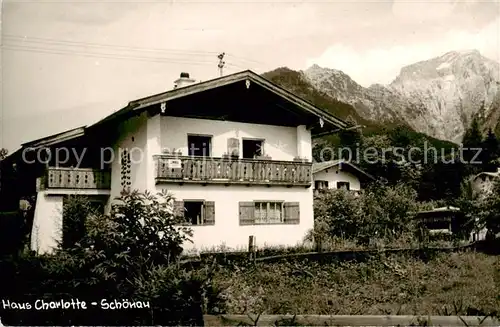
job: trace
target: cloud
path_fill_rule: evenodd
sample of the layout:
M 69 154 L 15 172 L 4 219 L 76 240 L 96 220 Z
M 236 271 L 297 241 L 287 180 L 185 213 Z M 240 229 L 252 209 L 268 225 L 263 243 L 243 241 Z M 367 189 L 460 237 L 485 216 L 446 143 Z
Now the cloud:
M 403 46 L 394 46 L 375 48 L 364 51 L 355 50 L 351 47 L 341 43 L 332 45 L 317 57 L 308 59 L 305 63 L 307 67 L 316 64 L 325 67 L 342 70 L 361 85 L 368 86 L 374 83 L 389 84 L 399 73 L 401 68 L 419 61 L 425 60 L 442 55 L 448 51 L 457 50 L 477 49 L 485 56 L 491 59 L 499 61 L 500 57 L 500 17 L 476 32 L 456 30 L 451 30 L 440 37 Z
M 406 0 L 394 0 L 392 10 L 393 15 L 400 19 L 405 21 L 412 20 L 426 21 L 443 19 L 451 15 L 458 1 L 446 1 L 442 0 L 426 1 L 412 1 L 410 2 Z

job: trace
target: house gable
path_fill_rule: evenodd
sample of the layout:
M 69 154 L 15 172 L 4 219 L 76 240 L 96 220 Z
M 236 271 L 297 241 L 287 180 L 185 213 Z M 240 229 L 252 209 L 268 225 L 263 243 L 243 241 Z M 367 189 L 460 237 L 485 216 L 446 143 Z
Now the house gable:
M 374 177 L 355 165 L 349 162 L 342 160 L 335 160 L 331 161 L 323 162 L 313 164 L 313 175 L 318 173 L 337 166 L 342 170 L 349 172 L 353 174 L 359 178 L 365 180 L 375 180 Z
M 117 119 L 123 119 L 147 110 L 153 115 L 160 114 L 177 117 L 196 118 L 284 126 L 293 126 L 306 125 L 311 131 L 312 135 L 334 132 L 348 127 L 347 123 L 320 109 L 252 72 L 247 70 L 242 72 L 226 76 L 205 82 L 191 85 L 133 101 L 126 107 L 105 118 L 91 127 L 98 126 Z

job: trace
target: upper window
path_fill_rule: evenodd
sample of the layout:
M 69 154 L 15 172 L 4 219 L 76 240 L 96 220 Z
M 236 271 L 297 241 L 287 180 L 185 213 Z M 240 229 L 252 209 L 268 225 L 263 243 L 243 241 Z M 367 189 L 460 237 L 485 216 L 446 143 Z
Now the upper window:
M 316 181 L 315 182 L 315 189 L 320 190 L 324 189 L 328 189 L 329 185 L 328 181 L 318 180 Z
M 188 155 L 191 156 L 211 156 L 211 136 L 189 135 L 188 136 Z
M 337 182 L 337 189 L 343 189 L 350 190 L 350 183 L 348 182 Z
M 243 158 L 252 159 L 263 155 L 263 151 L 264 141 L 262 140 L 242 139 L 242 144 Z

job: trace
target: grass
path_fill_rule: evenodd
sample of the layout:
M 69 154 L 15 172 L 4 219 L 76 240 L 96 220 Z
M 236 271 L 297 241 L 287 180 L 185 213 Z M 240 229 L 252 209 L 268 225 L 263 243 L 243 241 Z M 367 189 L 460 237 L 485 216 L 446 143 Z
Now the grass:
M 293 263 L 289 262 L 270 264 L 264 263 L 249 267 L 223 268 L 215 277 L 214 283 L 224 290 L 225 308 L 220 308 L 221 312 L 232 314 L 292 314 L 355 315 L 488 315 L 500 310 L 500 264 L 497 257 L 471 252 L 464 253 L 441 254 L 426 263 L 410 257 L 398 256 L 377 257 L 365 263 L 346 263 L 323 265 L 315 263 Z

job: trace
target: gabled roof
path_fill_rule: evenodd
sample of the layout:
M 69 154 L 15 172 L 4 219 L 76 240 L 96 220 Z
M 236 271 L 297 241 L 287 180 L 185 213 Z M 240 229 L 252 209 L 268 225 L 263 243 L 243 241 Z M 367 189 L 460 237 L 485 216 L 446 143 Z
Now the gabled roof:
M 91 126 L 96 126 L 113 119 L 130 113 L 134 111 L 140 111 L 145 109 L 146 107 L 176 99 L 223 86 L 247 80 L 264 88 L 295 104 L 307 112 L 315 115 L 339 129 L 344 129 L 350 126 L 348 123 L 317 107 L 305 100 L 284 89 L 253 72 L 249 70 L 236 73 L 207 81 L 178 88 L 169 91 L 154 95 L 132 101 L 124 108 L 114 113 Z
M 49 146 L 55 144 L 82 136 L 85 134 L 85 126 L 80 127 L 69 130 L 59 133 L 28 142 L 21 144 L 24 149 L 29 147 L 33 148 Z
M 322 171 L 336 166 L 340 166 L 341 171 L 342 170 L 342 166 L 348 166 L 352 168 L 354 170 L 365 176 L 369 179 L 375 180 L 375 178 L 374 177 L 355 165 L 346 160 L 338 159 L 340 160 L 335 160 L 317 163 L 313 163 L 313 167 L 312 168 L 313 174 L 315 174 Z
M 109 115 L 97 122 L 89 126 L 84 126 L 42 138 L 22 144 L 22 148 L 48 146 L 72 139 L 80 137 L 85 135 L 88 129 L 98 126 L 116 119 L 123 119 L 140 113 L 150 106 L 161 103 L 195 94 L 201 92 L 218 88 L 227 85 L 243 81 L 248 81 L 254 83 L 271 92 L 292 103 L 307 113 L 316 116 L 339 130 L 349 127 L 348 123 L 317 107 L 305 100 L 280 87 L 257 74 L 249 70 L 240 72 L 207 81 L 178 88 L 165 92 L 132 101 L 125 107 Z
M 473 177 L 474 180 L 478 178 L 479 177 L 486 176 L 494 178 L 500 178 L 500 169 L 499 167 L 499 171 L 495 172 L 482 172 Z
M 446 206 L 448 207 L 443 207 L 437 208 L 430 210 L 421 211 L 417 212 L 418 215 L 425 214 L 440 213 L 459 212 L 461 211 L 460 208 L 455 207 L 451 206 Z

